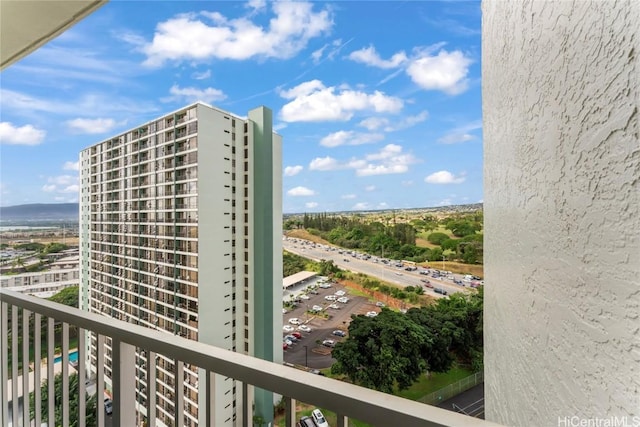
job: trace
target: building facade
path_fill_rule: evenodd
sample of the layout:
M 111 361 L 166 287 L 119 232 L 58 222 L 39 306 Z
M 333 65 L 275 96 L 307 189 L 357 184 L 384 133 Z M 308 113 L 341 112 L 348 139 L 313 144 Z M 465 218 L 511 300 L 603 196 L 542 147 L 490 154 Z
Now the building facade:
M 272 132 L 272 112 L 263 106 L 252 111 L 243 119 L 200 102 L 148 122 L 83 150 L 80 155 L 81 199 L 80 204 L 81 304 L 83 309 L 230 350 L 282 363 L 281 332 L 282 255 L 281 244 L 281 137 Z M 241 402 L 241 393 L 232 379 L 216 377 L 214 396 L 205 396 L 199 389 L 198 378 L 203 376 L 195 366 L 184 366 L 184 391 L 174 390 L 174 365 L 171 359 L 158 358 L 155 386 L 146 383 L 146 354 L 136 355 L 137 406 L 149 425 L 173 425 L 177 406 L 184 402 L 184 425 L 198 425 L 198 405 L 215 405 L 215 425 L 237 425 L 242 421 L 242 404 L 253 405 L 257 414 L 269 419 L 272 411 L 273 395 L 255 389 L 251 402 Z M 86 341 L 91 348 L 90 366 L 96 367 L 96 336 Z M 146 414 L 147 399 L 156 402 L 155 413 Z M 108 348 L 104 367 L 108 377 L 111 371 Z M 155 396 L 147 396 L 148 389 L 155 390 Z
M 486 419 L 506 425 L 515 426 L 639 425 L 640 419 L 640 75 L 640 3 L 636 1 L 521 1 L 483 0 L 482 84 L 483 96 L 485 253 L 484 334 Z

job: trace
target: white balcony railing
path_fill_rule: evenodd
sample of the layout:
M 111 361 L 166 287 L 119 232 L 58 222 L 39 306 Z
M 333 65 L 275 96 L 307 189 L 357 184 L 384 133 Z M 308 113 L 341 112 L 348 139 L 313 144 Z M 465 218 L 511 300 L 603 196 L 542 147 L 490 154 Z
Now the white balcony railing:
M 25 398 L 20 406 L 16 397 L 23 394 L 22 390 L 37 390 L 42 381 L 49 378 L 49 396 L 53 396 L 54 356 L 54 325 L 61 330 L 62 371 L 63 389 L 60 409 L 64 420 L 69 419 L 69 327 L 78 327 L 78 374 L 80 427 L 84 427 L 86 377 L 84 332 L 89 331 L 98 335 L 98 344 L 96 390 L 104 390 L 103 342 L 107 336 L 112 340 L 113 426 L 136 426 L 135 351 L 143 350 L 147 354 L 149 394 L 155 395 L 154 387 L 155 355 L 160 354 L 174 360 L 179 371 L 187 364 L 203 369 L 207 374 L 200 380 L 199 392 L 211 397 L 215 373 L 241 381 L 243 425 L 252 425 L 251 405 L 246 404 L 254 386 L 285 396 L 286 426 L 294 426 L 296 401 L 305 402 L 335 412 L 338 416 L 338 427 L 348 426 L 348 417 L 377 426 L 402 426 L 409 427 L 454 426 L 489 427 L 497 424 L 305 372 L 168 334 L 10 291 L 0 290 L 1 334 L 0 344 L 0 426 L 41 425 L 40 412 L 45 403 L 49 419 L 53 419 L 55 400 L 41 401 L 39 393 L 35 393 L 35 420 L 30 420 L 29 399 Z M 179 372 L 175 376 L 175 426 L 183 426 L 183 389 L 184 375 Z M 19 375 L 17 336 L 22 336 L 22 367 L 34 366 L 31 375 Z M 36 369 L 45 362 L 41 354 L 42 321 L 45 317 L 47 357 L 44 370 Z M 99 427 L 103 427 L 105 420 L 103 399 L 97 399 L 96 419 Z M 201 407 L 207 426 L 214 426 L 213 414 L 208 407 Z M 154 426 L 155 408 L 147 408 L 147 425 Z M 155 405 L 155 399 L 147 399 L 147 405 Z M 9 353 L 12 357 L 11 371 L 8 362 Z M 10 397 L 12 412 L 9 420 L 9 405 Z

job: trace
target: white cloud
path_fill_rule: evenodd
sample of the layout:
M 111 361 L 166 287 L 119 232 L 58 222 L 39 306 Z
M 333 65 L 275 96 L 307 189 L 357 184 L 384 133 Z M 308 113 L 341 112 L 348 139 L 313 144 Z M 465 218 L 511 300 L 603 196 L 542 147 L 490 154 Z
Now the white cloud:
M 315 191 L 312 190 L 308 188 L 302 186 L 298 186 L 289 190 L 287 193 L 287 195 L 295 197 L 304 196 L 312 196 L 316 194 Z
M 56 185 L 50 184 L 46 184 L 42 187 L 42 191 L 47 192 L 52 192 L 56 190 Z
M 36 128 L 30 124 L 18 127 L 9 122 L 0 122 L 0 144 L 19 145 L 37 145 L 43 142 L 46 135 L 45 131 Z
M 402 185 L 406 187 L 414 185 L 414 182 L 412 180 L 408 180 L 406 181 L 402 181 L 401 184 Z
M 287 176 L 294 176 L 301 172 L 304 168 L 300 165 L 295 165 L 297 166 L 289 166 L 285 167 L 284 171 L 284 175 Z
M 246 17 L 229 19 L 218 13 L 204 12 L 199 15 L 193 14 L 181 14 L 158 24 L 152 41 L 141 48 L 147 56 L 145 65 L 156 67 L 162 65 L 167 61 L 206 61 L 212 58 L 242 60 L 253 58 L 291 58 L 307 46 L 309 40 L 329 31 L 333 25 L 332 19 L 328 8 L 315 12 L 313 3 L 305 2 L 272 2 L 271 7 L 275 16 L 270 19 L 268 28 L 257 25 Z M 262 6 L 262 1 L 251 1 L 250 7 Z
M 353 210 L 365 210 L 369 209 L 369 203 L 363 202 L 359 202 L 352 207 Z
M 460 176 L 456 176 L 450 172 L 445 170 L 444 170 L 433 173 L 425 178 L 425 182 L 432 184 L 457 184 L 461 183 L 465 181 L 465 177 L 461 174 Z
M 33 115 L 37 113 L 51 113 L 55 115 L 89 115 L 93 117 L 101 117 L 113 115 L 137 116 L 159 112 L 157 107 L 153 102 L 118 96 L 113 94 L 90 92 L 84 92 L 80 98 L 65 97 L 60 99 L 48 98 L 39 98 L 23 93 L 0 88 L 0 104 L 2 109 L 10 109 L 14 112 L 25 115 Z
M 352 39 L 343 44 L 341 39 L 336 39 L 329 43 L 324 44 L 322 47 L 312 52 L 311 57 L 313 61 L 316 65 L 327 60 L 331 60 L 335 58 L 335 57 L 345 45 L 349 43 Z M 322 57 L 325 52 L 328 52 L 323 61 Z
M 65 162 L 63 166 L 63 170 L 66 170 L 79 171 L 79 161 L 74 162 L 68 161 L 66 162 Z
M 208 69 L 208 70 L 201 72 L 196 72 L 192 73 L 191 77 L 196 80 L 200 80 L 209 79 L 207 78 L 211 77 L 211 70 Z
M 351 169 L 355 170 L 357 176 L 367 176 L 404 173 L 408 171 L 408 166 L 419 161 L 411 154 L 402 152 L 403 148 L 395 144 L 388 144 L 379 151 L 367 155 L 363 158 L 352 158 L 346 161 L 341 162 L 331 157 L 317 158 L 313 159 L 309 166 L 309 170 L 326 171 L 345 169 Z
M 365 191 L 366 191 L 370 192 L 376 190 L 376 186 L 374 185 L 370 185 L 365 187 Z
M 245 5 L 245 7 L 253 9 L 258 10 L 264 9 L 266 6 L 266 0 L 249 0 Z
M 328 156 L 323 158 L 316 158 L 311 161 L 309 165 L 309 170 L 326 171 L 335 170 L 340 167 L 336 159 Z
M 461 143 L 471 141 L 477 139 L 477 136 L 471 133 L 474 131 L 482 128 L 482 120 L 476 120 L 458 127 L 452 130 L 448 133 L 442 137 L 438 139 L 438 142 L 444 144 L 450 144 Z
M 317 202 L 307 202 L 309 203 L 305 203 L 305 207 L 311 209 L 315 208 L 319 205 L 318 204 Z
M 348 200 L 349 199 L 355 199 L 357 196 L 354 194 L 344 194 L 346 195 L 342 195 L 341 198 L 342 199 Z
M 75 118 L 77 119 L 70 120 L 66 122 L 67 126 L 73 131 L 78 133 L 95 134 L 105 133 L 113 129 L 118 124 L 114 119 L 106 118 L 89 119 L 85 118 Z
M 368 117 L 360 122 L 358 125 L 372 131 L 376 130 L 384 126 L 388 125 L 389 119 L 381 117 Z
M 360 167 L 356 168 L 356 176 L 363 176 L 382 175 L 391 174 L 399 174 L 407 172 L 409 165 L 417 162 L 417 159 L 411 154 L 406 154 L 402 153 L 402 147 L 395 144 L 389 144 L 376 153 L 370 154 L 364 158 L 369 162 L 373 162 Z
M 161 99 L 165 102 L 176 101 L 180 101 L 188 103 L 199 101 L 207 103 L 214 103 L 223 100 L 227 98 L 223 91 L 210 87 L 200 89 L 193 87 L 187 87 L 181 88 L 177 85 L 173 85 L 170 89 L 171 96 Z
M 437 55 L 431 55 L 430 50 L 426 50 L 413 59 L 407 69 L 407 73 L 415 83 L 424 89 L 429 90 L 439 90 L 451 95 L 456 95 L 465 91 L 468 86 L 468 80 L 467 76 L 472 60 L 464 55 L 460 50 L 449 52 L 445 50 L 440 50 Z
M 48 183 L 56 185 L 64 186 L 68 186 L 77 183 L 78 179 L 78 177 L 77 176 L 67 175 L 59 175 L 61 176 L 49 177 L 47 180 Z
M 348 58 L 356 62 L 364 63 L 364 64 L 378 68 L 387 69 L 396 68 L 407 61 L 407 55 L 402 51 L 395 54 L 388 60 L 383 60 L 379 55 L 373 46 L 369 46 L 369 47 L 358 50 L 351 53 Z
M 377 209 L 385 209 L 389 207 L 387 203 L 385 202 L 380 202 L 377 207 Z
M 365 133 L 357 133 L 353 131 L 339 131 L 328 135 L 321 140 L 320 145 L 327 147 L 337 147 L 343 145 L 359 145 L 377 142 L 384 139 L 384 135 L 372 133 L 369 134 Z
M 62 193 L 78 193 L 79 189 L 79 185 L 75 184 L 74 185 L 70 185 L 59 191 Z
M 403 108 L 404 102 L 399 98 L 385 95 L 382 91 L 375 91 L 369 94 L 361 91 L 349 89 L 348 87 L 325 87 L 320 80 L 312 80 L 301 84 L 289 90 L 280 91 L 281 97 L 292 100 L 283 106 L 280 112 L 281 119 L 287 122 L 345 121 L 350 120 L 355 112 L 370 111 L 381 113 L 397 113 Z
M 361 121 L 358 125 L 367 129 L 370 131 L 374 131 L 380 129 L 384 130 L 386 132 L 391 132 L 409 128 L 428 119 L 429 115 L 427 111 L 425 110 L 413 116 L 406 116 L 405 118 L 392 120 L 382 117 L 370 117 Z

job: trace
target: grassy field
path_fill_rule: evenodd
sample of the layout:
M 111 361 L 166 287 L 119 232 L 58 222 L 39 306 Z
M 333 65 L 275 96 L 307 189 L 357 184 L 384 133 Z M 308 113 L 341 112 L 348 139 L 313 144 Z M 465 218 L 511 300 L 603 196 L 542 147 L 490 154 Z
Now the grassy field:
M 454 383 L 473 374 L 471 370 L 461 367 L 455 366 L 445 373 L 433 373 L 429 379 L 426 375 L 421 376 L 419 380 L 408 389 L 396 393 L 398 396 L 412 400 L 416 400 L 426 395 L 439 390 L 450 384 Z

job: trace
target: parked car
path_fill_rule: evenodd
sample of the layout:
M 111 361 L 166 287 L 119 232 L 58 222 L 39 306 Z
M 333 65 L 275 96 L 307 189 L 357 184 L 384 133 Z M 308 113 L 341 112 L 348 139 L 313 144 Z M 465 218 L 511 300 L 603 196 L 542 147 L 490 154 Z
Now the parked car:
M 297 329 L 304 332 L 311 332 L 312 330 L 309 326 L 305 325 L 299 325 Z
M 325 295 L 325 300 L 332 301 L 334 301 L 338 298 L 334 295 L 327 295 L 326 297 Z
M 331 284 L 329 283 L 323 283 L 318 286 L 321 288 L 326 289 L 331 288 Z
M 342 330 L 334 330 L 332 333 L 333 335 L 341 337 L 344 337 L 348 334 Z
M 345 304 L 349 302 L 349 298 L 348 298 L 344 296 L 337 299 L 337 301 L 341 303 Z
M 339 297 L 346 295 L 346 292 L 343 290 L 339 290 L 335 292 L 335 295 Z
M 291 332 L 295 330 L 295 328 L 293 326 L 289 325 L 284 325 L 283 327 L 283 331 L 286 332 Z
M 385 304 L 382 302 L 378 301 L 377 303 L 376 301 L 376 306 L 379 307 L 385 307 Z
M 325 418 L 321 411 L 318 409 L 314 409 L 312 412 L 312 416 L 315 423 L 317 427 L 329 427 L 328 423 Z
M 335 347 L 335 341 L 331 339 L 325 339 L 322 343 L 323 346 L 330 347 Z
M 442 295 L 446 295 L 448 294 L 447 291 L 441 288 L 434 288 L 434 292 Z
M 306 416 L 305 416 L 300 419 L 296 425 L 296 427 L 317 427 L 312 417 Z
M 375 311 L 370 311 L 365 314 L 366 317 L 375 317 L 379 314 Z
M 310 298 L 309 296 L 305 294 L 301 294 L 300 297 L 303 300 L 309 300 Z
M 323 307 L 318 305 L 315 305 L 313 306 L 311 311 L 318 312 L 322 311 L 323 309 Z
M 295 338 L 299 340 L 303 338 L 302 334 L 299 332 L 294 332 L 296 331 L 290 333 L 292 334 L 289 334 L 295 337 Z
M 283 339 L 283 343 L 285 343 L 288 347 L 293 345 L 293 341 L 292 341 L 288 339 Z
M 332 304 L 327 307 L 333 309 L 339 309 L 341 308 L 340 305 L 339 305 L 335 303 Z
M 105 412 L 107 415 L 111 415 L 113 412 L 113 405 L 111 399 L 107 397 L 105 397 L 104 402 L 104 406 Z
M 290 341 L 294 343 L 298 341 L 298 338 L 290 334 L 284 337 L 285 339 Z
M 297 318 L 292 318 L 288 320 L 289 323 L 293 325 L 300 325 L 302 322 Z

